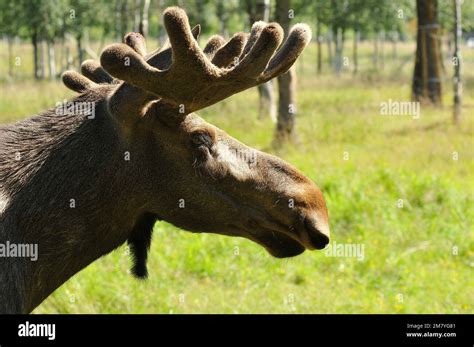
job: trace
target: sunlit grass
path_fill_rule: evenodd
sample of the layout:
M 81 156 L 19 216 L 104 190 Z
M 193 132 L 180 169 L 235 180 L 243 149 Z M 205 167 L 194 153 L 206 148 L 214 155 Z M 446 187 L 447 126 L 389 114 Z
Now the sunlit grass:
M 58 290 L 37 309 L 35 313 L 120 313 L 235 313 L 295 312 L 314 313 L 457 313 L 474 312 L 474 238 L 473 227 L 474 159 L 473 96 L 474 52 L 465 51 L 464 122 L 459 130 L 451 124 L 451 100 L 450 67 L 446 66 L 444 106 L 438 109 L 423 105 L 420 120 L 407 116 L 380 116 L 380 103 L 389 100 L 409 101 L 412 61 L 404 62 L 413 53 L 413 44 L 400 45 L 397 61 L 393 61 L 388 53 L 383 71 L 372 72 L 369 43 L 361 48 L 361 76 L 352 76 L 350 67 L 337 79 L 326 64 L 322 76 L 317 76 L 315 68 L 315 46 L 311 46 L 298 67 L 298 98 L 297 143 L 285 146 L 277 154 L 297 166 L 317 183 L 324 192 L 329 208 L 333 242 L 364 244 L 364 259 L 327 257 L 324 252 L 307 252 L 296 258 L 281 260 L 273 259 L 260 247 L 246 240 L 206 234 L 191 234 L 164 223 L 156 223 L 149 263 L 150 279 L 137 282 L 128 272 L 130 265 L 126 249 L 122 247 L 91 265 Z M 269 119 L 257 120 L 257 93 L 251 89 L 199 113 L 203 117 L 249 145 L 272 152 L 273 125 Z M 26 80 L 0 84 L 0 120 L 8 122 L 39 112 L 72 95 L 58 82 L 35 83 Z M 348 160 L 343 160 L 344 151 L 348 153 Z M 396 206 L 403 199 L 403 209 Z M 453 152 L 459 155 L 454 161 Z

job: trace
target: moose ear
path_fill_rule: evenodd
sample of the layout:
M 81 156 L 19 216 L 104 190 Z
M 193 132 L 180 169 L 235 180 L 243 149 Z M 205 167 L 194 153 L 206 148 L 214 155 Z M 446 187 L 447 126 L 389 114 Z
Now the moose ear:
M 197 40 L 199 38 L 201 31 L 201 27 L 198 23 L 198 25 L 194 26 L 191 31 L 192 31 L 192 33 L 193 37 Z

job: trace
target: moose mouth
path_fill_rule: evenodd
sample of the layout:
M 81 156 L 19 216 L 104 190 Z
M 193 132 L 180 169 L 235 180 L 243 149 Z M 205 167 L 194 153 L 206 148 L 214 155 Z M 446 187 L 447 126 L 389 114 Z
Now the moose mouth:
M 296 256 L 302 253 L 307 249 L 312 250 L 316 249 L 320 250 L 325 248 L 329 242 L 329 236 L 319 230 L 315 222 L 307 218 L 305 218 L 300 228 L 296 227 L 287 227 L 279 223 L 267 220 L 265 222 L 261 220 L 260 221 L 252 220 L 243 226 L 231 225 L 233 232 L 229 235 L 244 237 L 261 245 L 273 256 L 277 258 L 284 258 Z
M 256 242 L 261 245 L 273 256 L 277 258 L 282 258 L 293 257 L 298 255 L 304 252 L 306 248 L 299 242 L 292 238 L 278 231 L 266 231 L 257 235 L 253 235 L 252 239 Z
M 278 230 L 265 228 L 261 226 L 250 229 L 239 227 L 232 225 L 231 230 L 233 231 L 225 233 L 230 236 L 234 236 L 243 237 L 255 242 L 263 247 L 273 256 L 277 258 L 287 258 L 296 256 L 304 252 L 306 248 L 302 243 L 295 239 Z

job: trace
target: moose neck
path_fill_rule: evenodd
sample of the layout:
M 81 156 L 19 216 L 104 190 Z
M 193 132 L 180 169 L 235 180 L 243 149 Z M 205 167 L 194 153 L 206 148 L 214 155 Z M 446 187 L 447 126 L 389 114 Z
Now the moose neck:
M 117 123 L 107 112 L 104 102 L 97 102 L 96 107 L 96 117 L 92 119 L 78 116 L 58 116 L 51 113 L 38 116 L 23 122 L 25 132 L 0 132 L 0 136 L 10 137 L 10 147 L 0 147 L 0 153 L 12 158 L 18 150 L 25 154 L 25 159 L 7 163 L 13 170 L 8 177 L 1 177 L 5 183 L 1 192 L 9 197 L 8 205 L 0 216 L 0 243 L 37 245 L 38 254 L 36 262 L 26 258 L 3 258 L 0 274 L 0 312 L 29 312 L 41 303 L 44 299 L 73 275 L 100 257 L 108 253 L 125 242 L 145 203 L 139 188 L 131 183 L 139 181 L 140 148 L 125 139 L 118 128 Z

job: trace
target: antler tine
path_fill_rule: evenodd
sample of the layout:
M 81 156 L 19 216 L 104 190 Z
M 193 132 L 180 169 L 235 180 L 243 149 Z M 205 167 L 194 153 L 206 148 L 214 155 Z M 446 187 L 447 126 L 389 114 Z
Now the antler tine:
M 170 45 L 168 40 L 165 45 L 158 49 L 152 54 L 147 55 L 145 58 L 148 64 L 161 70 L 167 70 L 171 64 L 172 58 L 172 49 Z M 203 51 L 209 59 L 212 59 L 217 51 L 226 43 L 225 39 L 219 35 L 213 35 L 208 41 Z M 200 27 L 201 26 L 197 25 L 192 29 L 192 33 L 196 40 L 198 39 L 200 32 Z M 213 64 L 217 66 L 219 65 Z
M 172 52 L 171 47 L 169 47 L 159 52 L 147 60 L 148 64 L 161 70 L 165 70 L 168 69 L 171 64 L 172 60 Z
M 89 79 L 74 71 L 65 71 L 62 76 L 62 80 L 66 87 L 76 92 L 81 93 L 94 88 L 99 85 Z
M 147 63 L 143 58 L 127 45 L 121 44 L 114 44 L 107 47 L 101 55 L 101 65 L 113 76 L 142 89 L 152 92 L 169 100 L 178 103 L 181 101 L 180 95 L 172 93 L 170 86 L 175 85 L 178 79 L 184 77 L 188 78 L 193 75 L 203 78 L 216 77 L 220 74 L 220 69 L 215 66 L 209 61 L 204 53 L 199 47 L 192 34 L 188 21 L 188 17 L 182 9 L 176 7 L 172 7 L 165 10 L 163 17 L 171 44 L 172 56 L 172 64 L 169 70 L 164 71 L 156 68 Z
M 145 38 L 139 33 L 135 32 L 131 32 L 124 36 L 124 43 L 125 43 L 133 49 L 139 54 L 142 56 L 146 56 L 146 43 Z
M 265 69 L 270 59 L 281 43 L 284 35 L 283 30 L 279 24 L 275 23 L 270 23 L 263 28 L 257 40 L 249 52 L 234 69 L 230 71 L 229 76 L 235 78 L 239 76 L 243 76 L 253 78 L 257 78 Z
M 203 71 L 210 75 L 217 75 L 217 69 L 211 64 L 193 36 L 190 28 L 188 18 L 184 10 L 178 7 L 170 7 L 164 11 L 163 17 L 165 26 L 169 37 L 173 54 L 173 65 L 185 67 L 189 71 L 194 71 L 198 70 Z
M 170 46 L 169 39 L 167 39 L 163 45 L 152 52 L 146 55 L 145 60 L 147 60 L 147 61 L 154 56 L 167 49 L 171 47 Z M 194 26 L 192 30 L 192 34 L 195 39 L 198 40 L 199 37 L 201 32 L 201 27 L 198 23 L 198 25 Z
M 249 36 L 245 33 L 237 33 L 222 47 L 218 49 L 215 53 L 212 58 L 212 63 L 216 66 L 220 68 L 225 68 L 229 66 L 234 63 L 238 65 L 238 59 L 242 52 Z
M 249 52 L 256 42 L 260 35 L 262 31 L 265 27 L 267 23 L 263 21 L 258 21 L 253 24 L 251 29 L 250 36 L 241 54 L 241 59 L 245 57 Z
M 271 60 L 263 74 L 259 77 L 259 82 L 265 82 L 287 71 L 293 64 L 311 40 L 311 30 L 306 24 L 296 24 L 291 30 L 286 41 L 283 46 Z
M 164 45 L 157 49 L 153 52 L 145 56 L 145 60 L 152 66 L 162 70 L 168 69 L 171 64 L 172 56 L 172 50 L 168 39 Z M 192 34 L 196 40 L 198 39 L 201 31 L 200 25 L 195 25 L 192 30 Z
M 222 36 L 218 35 L 213 35 L 208 41 L 205 47 L 204 47 L 203 51 L 207 56 L 210 59 L 212 59 L 217 51 L 226 43 L 225 39 Z
M 198 45 L 189 26 L 188 19 L 184 11 L 175 6 L 164 11 L 164 21 L 169 37 L 171 47 L 145 58 L 130 47 L 124 44 L 114 44 L 106 48 L 101 55 L 101 63 L 105 70 L 113 76 L 136 88 L 161 99 L 169 105 L 184 105 L 186 114 L 211 105 L 236 93 L 262 83 L 288 70 L 310 40 L 310 29 L 304 25 L 298 25 L 293 28 L 287 41 L 272 59 L 283 39 L 283 29 L 276 23 L 258 22 L 252 26 L 252 31 L 247 41 L 247 34 L 238 33 L 222 47 L 223 40 L 217 36 L 213 37 L 203 51 Z M 146 100 L 152 98 L 147 95 Z
M 82 75 L 74 71 L 66 71 L 62 76 L 62 80 L 66 87 L 76 92 L 80 93 L 98 87 L 100 83 L 116 83 L 116 81 L 96 62 L 90 59 L 85 61 L 81 65 L 81 69 Z M 140 34 L 131 32 L 124 37 L 124 42 L 140 54 L 142 55 L 146 54 L 146 43 L 144 37 Z
M 105 48 L 100 57 L 101 65 L 113 76 L 122 80 L 128 81 L 132 77 L 137 76 L 137 74 L 141 74 L 139 77 L 145 76 L 144 74 L 148 73 L 150 68 L 145 62 L 141 56 L 130 47 L 124 44 L 113 44 Z
M 81 65 L 81 73 L 88 78 L 93 81 L 97 83 L 113 83 L 113 77 L 111 76 L 96 62 L 93 60 L 89 59 L 84 61 Z

